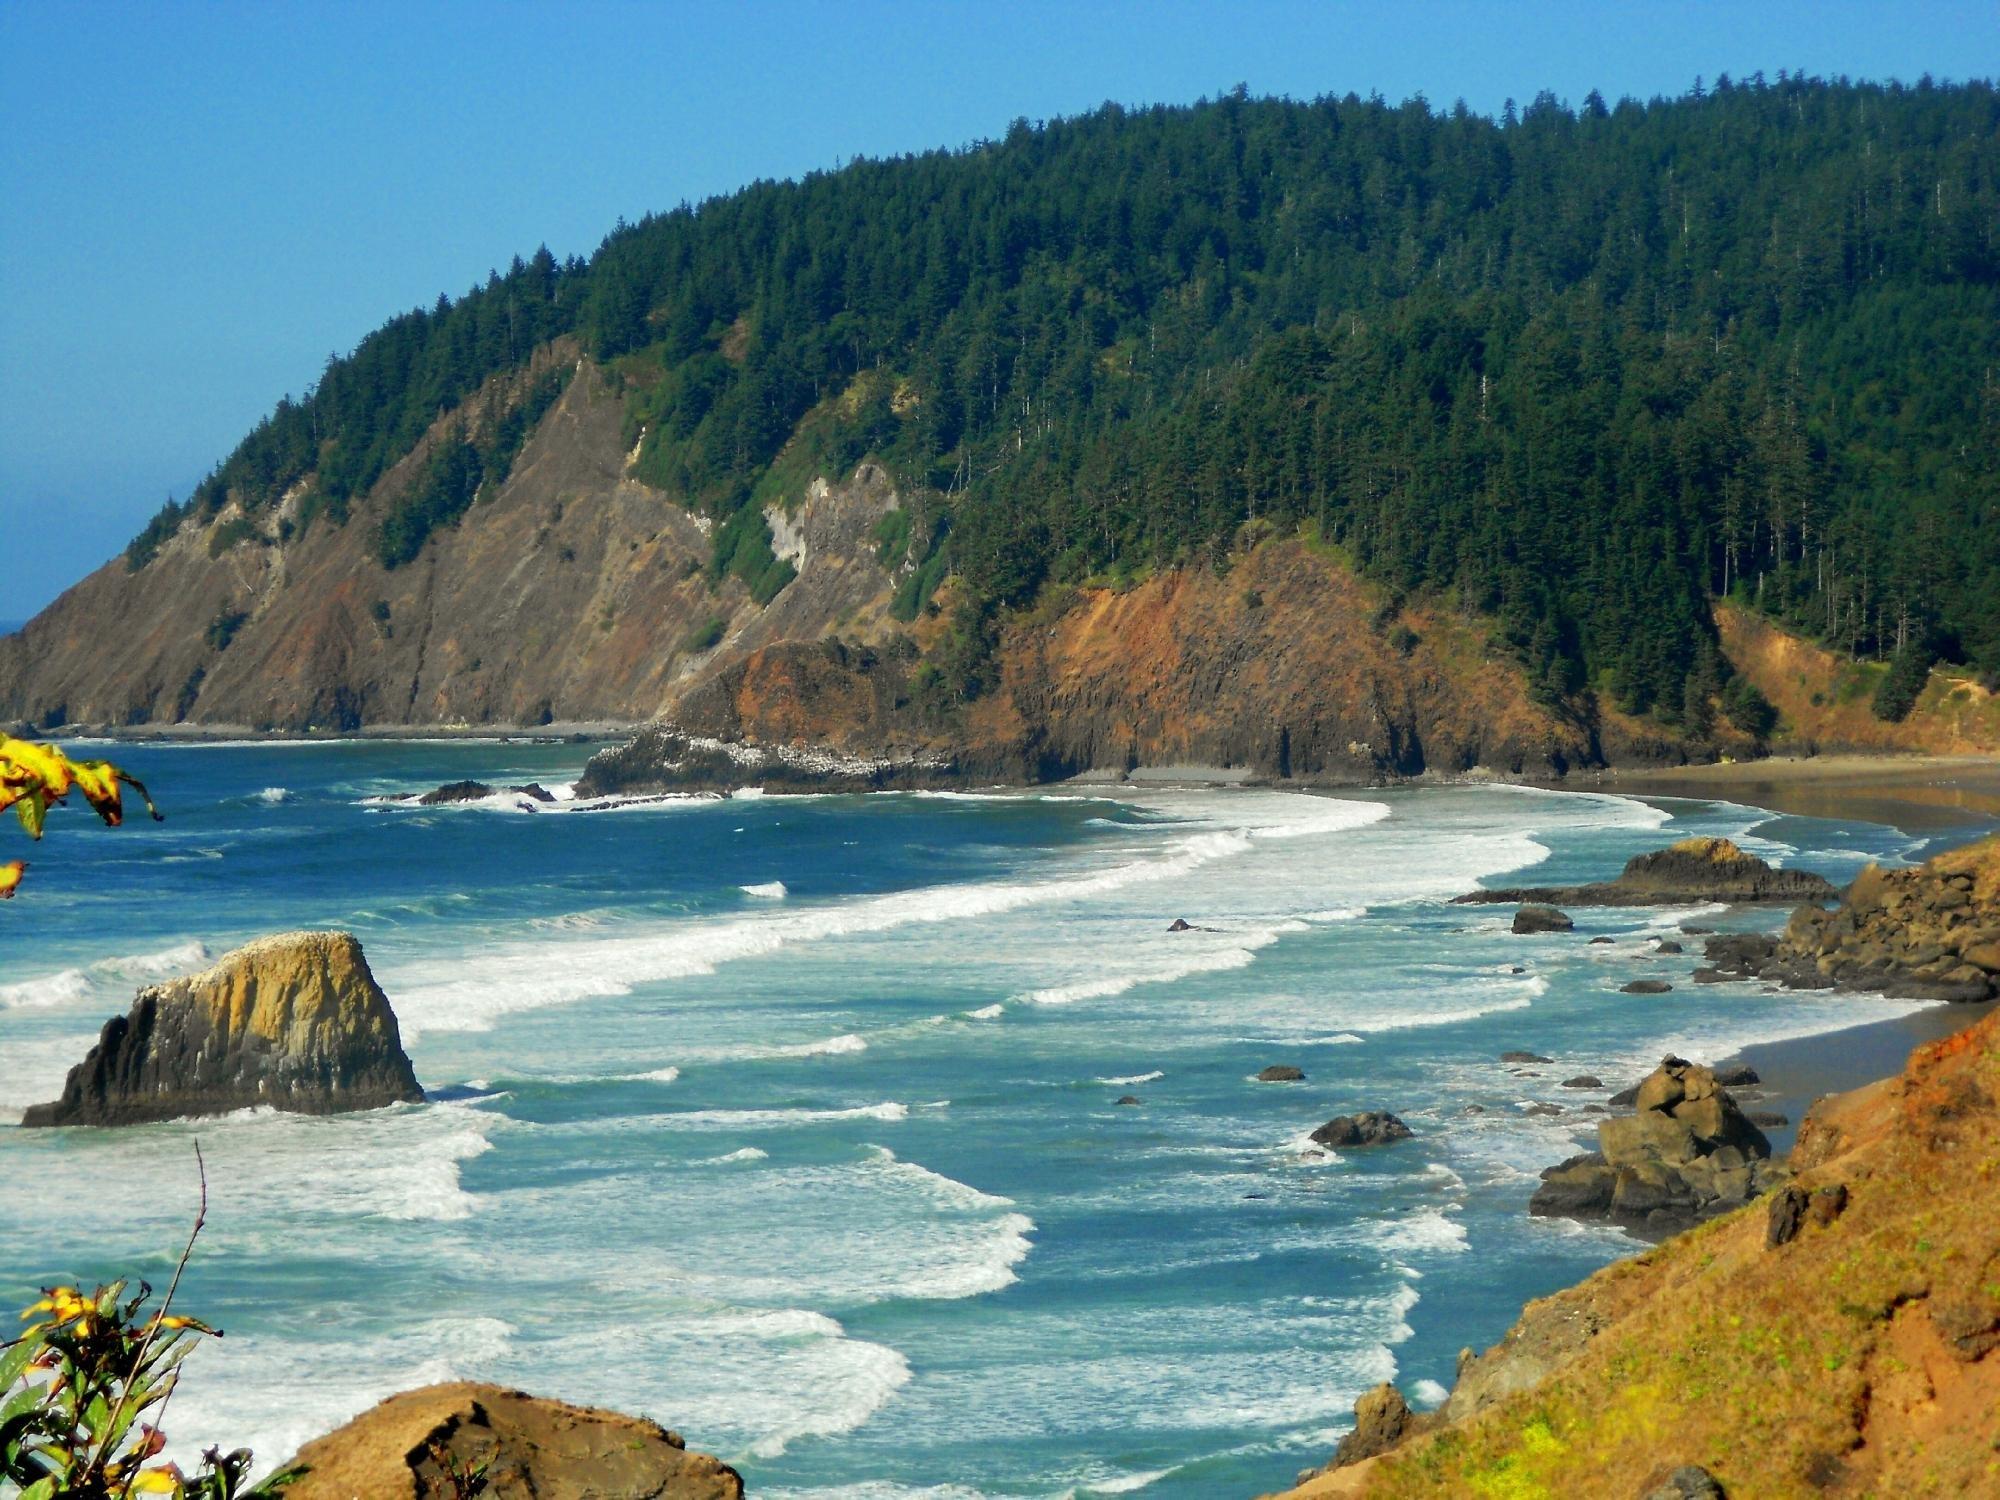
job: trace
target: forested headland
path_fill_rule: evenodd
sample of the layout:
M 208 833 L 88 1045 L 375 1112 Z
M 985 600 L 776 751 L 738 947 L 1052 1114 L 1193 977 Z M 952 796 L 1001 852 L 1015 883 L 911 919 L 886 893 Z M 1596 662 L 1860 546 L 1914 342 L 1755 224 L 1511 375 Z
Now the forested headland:
M 1719 710 L 1749 724 L 1768 710 L 1735 694 L 1710 605 L 1726 595 L 1852 656 L 1894 660 L 1877 707 L 1894 717 L 1937 656 L 2000 679 L 2000 95 L 1993 86 L 1831 82 L 1779 74 L 1700 85 L 1676 100 L 1563 103 L 1546 94 L 1495 119 L 1421 100 L 1221 98 L 1187 107 L 1104 108 L 953 150 L 853 165 L 620 224 L 587 261 L 535 253 L 462 296 L 397 317 L 274 411 L 182 504 L 170 504 L 127 550 L 134 570 L 187 518 L 299 500 L 297 524 L 367 526 L 383 567 L 404 566 L 488 494 L 561 384 L 526 372 L 534 351 L 569 334 L 621 384 L 638 475 L 712 522 L 713 568 L 770 599 L 792 576 L 773 552 L 762 506 L 871 455 L 895 477 L 907 507 L 880 535 L 883 557 L 904 569 L 899 612 L 912 617 L 950 577 L 955 618 L 934 663 L 961 698 L 982 690 L 998 621 L 1054 584 L 1128 580 L 1169 564 L 1226 567 L 1247 523 L 1308 532 L 1390 590 L 1429 591 L 1489 617 L 1551 702 L 1592 690 L 1624 710 L 1697 731 Z M 374 482 L 496 373 L 523 372 L 506 414 L 474 413 L 392 502 L 369 498 Z

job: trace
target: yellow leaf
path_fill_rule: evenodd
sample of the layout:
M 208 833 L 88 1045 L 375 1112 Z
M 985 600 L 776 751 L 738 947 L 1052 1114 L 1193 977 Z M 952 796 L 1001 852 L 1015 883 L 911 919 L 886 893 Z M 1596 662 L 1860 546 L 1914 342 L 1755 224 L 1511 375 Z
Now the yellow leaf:
M 26 867 L 26 862 L 18 860 L 0 863 L 0 899 L 11 899 L 22 880 Z

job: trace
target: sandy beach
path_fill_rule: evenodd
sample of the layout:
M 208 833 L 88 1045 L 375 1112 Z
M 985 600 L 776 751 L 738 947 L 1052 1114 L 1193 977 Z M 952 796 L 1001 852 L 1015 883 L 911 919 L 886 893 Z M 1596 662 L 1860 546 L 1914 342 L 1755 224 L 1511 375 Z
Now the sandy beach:
M 1596 783 L 1599 789 L 1623 794 L 1715 798 L 1802 816 L 1848 817 L 1891 824 L 1914 834 L 2000 828 L 2000 757 L 1855 755 L 1783 758 L 1646 770 L 1607 771 Z

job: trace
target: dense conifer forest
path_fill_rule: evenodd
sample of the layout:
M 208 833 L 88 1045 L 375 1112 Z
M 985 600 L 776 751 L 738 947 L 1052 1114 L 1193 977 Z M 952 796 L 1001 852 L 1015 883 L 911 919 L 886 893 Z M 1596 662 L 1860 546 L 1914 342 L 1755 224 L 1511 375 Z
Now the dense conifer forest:
M 1936 654 L 2000 676 L 2000 94 L 1991 86 L 1836 84 L 1782 74 L 1716 82 L 1672 101 L 1563 104 L 1546 95 L 1495 120 L 1420 99 L 1219 100 L 1012 126 L 1003 139 L 769 184 L 618 227 L 587 262 L 538 253 L 463 296 L 395 319 L 277 408 L 183 504 L 166 509 L 127 552 L 138 568 L 186 514 L 267 507 L 304 480 L 303 523 L 369 525 L 384 566 L 405 564 L 499 479 L 557 385 L 524 379 L 511 416 L 467 421 L 387 513 L 362 497 L 438 418 L 558 335 L 572 335 L 622 386 L 641 476 L 714 519 L 715 562 L 768 599 L 792 576 L 772 555 L 760 505 L 873 454 L 905 487 L 909 518 L 881 534 L 885 559 L 906 561 L 905 615 L 954 573 L 962 602 L 941 665 L 976 693 L 997 618 L 1050 586 L 1186 563 L 1223 567 L 1246 522 L 1305 531 L 1393 589 L 1446 591 L 1492 616 L 1550 697 L 1590 688 L 1670 724 L 1702 720 L 1727 695 L 1708 600 L 1730 594 L 1849 653 L 1896 658 L 1905 682 Z

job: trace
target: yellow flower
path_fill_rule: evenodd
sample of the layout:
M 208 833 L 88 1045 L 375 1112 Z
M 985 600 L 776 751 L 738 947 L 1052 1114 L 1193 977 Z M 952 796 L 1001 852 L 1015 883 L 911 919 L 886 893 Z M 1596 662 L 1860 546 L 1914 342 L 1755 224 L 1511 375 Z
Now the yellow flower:
M 169 1465 L 143 1471 L 132 1482 L 129 1492 L 133 1494 L 179 1496 L 183 1491 L 183 1477 L 176 1466 Z

